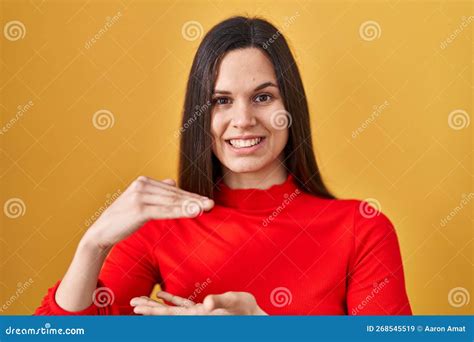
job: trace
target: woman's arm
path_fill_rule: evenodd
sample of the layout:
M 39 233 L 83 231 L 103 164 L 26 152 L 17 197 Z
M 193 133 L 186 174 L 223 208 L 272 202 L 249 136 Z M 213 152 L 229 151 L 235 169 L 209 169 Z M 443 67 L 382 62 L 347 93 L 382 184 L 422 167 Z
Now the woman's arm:
M 103 264 L 109 250 L 99 246 L 91 239 L 85 236 L 80 242 L 73 259 L 55 295 L 55 300 L 57 304 L 65 310 L 73 312 L 81 311 L 90 306 L 93 302 L 93 294 L 97 287 L 98 277 Z
M 105 260 L 100 270 L 99 276 L 95 275 L 93 280 L 87 279 L 91 275 L 92 267 L 81 274 L 84 259 L 76 259 L 82 251 L 83 246 L 78 247 L 75 257 L 64 279 L 51 288 L 43 300 L 42 305 L 36 310 L 35 314 L 40 315 L 99 315 L 134 314 L 129 304 L 130 298 L 136 296 L 149 295 L 155 284 L 161 280 L 158 264 L 153 253 L 155 242 L 159 240 L 161 232 L 158 225 L 160 221 L 149 221 L 136 232 L 114 246 Z M 59 298 L 59 291 L 64 288 L 64 301 Z M 77 301 L 78 307 L 66 306 L 74 305 L 73 301 Z M 85 288 L 85 284 L 89 280 L 90 288 Z
M 354 213 L 353 235 L 354 239 L 354 248 L 349 268 L 347 295 L 347 314 L 352 315 L 411 315 L 412 313 L 406 290 L 403 266 L 398 240 L 394 226 L 388 218 L 382 213 L 371 212 L 370 215 L 365 215 L 360 201 L 355 201 L 356 207 Z
M 129 186 L 126 190 L 99 218 L 89 229 L 81 240 L 79 244 L 72 262 L 63 280 L 50 290 L 36 314 L 109 314 L 117 311 L 117 306 L 97 304 L 94 297 L 103 294 L 95 291 L 104 284 L 107 296 L 118 297 L 122 302 L 127 295 L 149 295 L 145 292 L 137 294 L 136 290 L 143 291 L 151 290 L 156 277 L 149 253 L 154 249 L 149 246 L 149 236 L 143 237 L 143 229 L 138 229 L 153 219 L 162 219 L 197 216 L 200 212 L 195 209 L 210 210 L 213 206 L 213 201 L 204 197 L 178 189 L 173 180 L 165 180 L 161 182 L 141 176 Z M 107 252 L 112 249 L 111 255 L 106 258 Z M 124 291 L 127 287 L 132 287 L 130 292 Z M 128 274 L 121 276 L 124 269 Z M 129 274 L 134 274 L 130 282 Z M 128 303 L 125 308 L 129 308 Z

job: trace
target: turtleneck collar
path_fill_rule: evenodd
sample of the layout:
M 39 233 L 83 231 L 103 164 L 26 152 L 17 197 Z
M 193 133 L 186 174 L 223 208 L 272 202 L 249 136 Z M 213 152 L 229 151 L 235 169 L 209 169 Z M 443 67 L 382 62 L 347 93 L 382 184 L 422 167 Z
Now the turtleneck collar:
M 269 209 L 272 210 L 282 204 L 282 202 L 298 189 L 293 176 L 289 173 L 286 180 L 280 184 L 275 184 L 267 189 L 258 189 L 254 188 L 242 189 L 230 189 L 222 180 L 217 183 L 214 192 L 214 200 L 217 205 L 243 210 L 254 210 L 256 211 Z

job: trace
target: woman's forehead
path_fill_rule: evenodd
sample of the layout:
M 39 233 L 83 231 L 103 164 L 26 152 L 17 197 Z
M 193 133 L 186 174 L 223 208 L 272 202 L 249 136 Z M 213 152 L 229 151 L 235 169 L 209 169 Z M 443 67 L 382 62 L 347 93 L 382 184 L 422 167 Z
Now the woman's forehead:
M 264 52 L 256 48 L 247 48 L 243 49 L 234 50 L 226 54 L 222 60 L 219 66 L 214 90 L 220 90 L 233 92 L 240 90 L 252 90 L 261 84 L 268 82 L 276 83 L 276 79 L 273 65 Z

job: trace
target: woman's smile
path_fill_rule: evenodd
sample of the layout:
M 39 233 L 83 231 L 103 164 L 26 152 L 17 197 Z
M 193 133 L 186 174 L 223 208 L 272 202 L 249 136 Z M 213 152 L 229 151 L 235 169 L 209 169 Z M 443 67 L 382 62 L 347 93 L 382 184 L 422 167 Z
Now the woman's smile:
M 240 137 L 233 137 L 235 138 L 225 140 L 227 146 L 230 151 L 238 155 L 245 155 L 252 154 L 256 151 L 261 149 L 265 144 L 266 140 L 266 136 L 258 136 L 252 135 L 254 136 Z

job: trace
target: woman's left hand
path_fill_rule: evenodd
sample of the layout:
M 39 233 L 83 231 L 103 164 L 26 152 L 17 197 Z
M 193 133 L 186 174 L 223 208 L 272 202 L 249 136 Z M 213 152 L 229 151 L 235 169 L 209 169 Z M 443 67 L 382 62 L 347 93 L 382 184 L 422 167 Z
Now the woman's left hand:
M 195 303 L 192 301 L 169 293 L 164 291 L 159 291 L 156 296 L 176 306 L 171 306 L 154 300 L 145 296 L 133 298 L 130 303 L 134 308 L 135 314 L 148 315 L 267 315 L 258 305 L 254 296 L 247 292 L 228 292 L 217 295 L 207 295 L 202 303 Z

